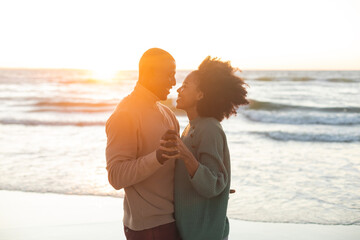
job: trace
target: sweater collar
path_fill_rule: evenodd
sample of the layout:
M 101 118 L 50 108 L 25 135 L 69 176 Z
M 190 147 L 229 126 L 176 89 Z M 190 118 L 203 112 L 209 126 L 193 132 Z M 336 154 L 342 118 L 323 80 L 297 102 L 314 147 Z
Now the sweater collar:
M 207 121 L 212 119 L 213 120 L 217 120 L 215 121 L 219 123 L 221 122 L 216 119 L 212 117 L 198 117 L 190 121 L 189 122 L 189 123 L 192 128 L 196 128 L 194 127 L 200 124 L 202 124 L 202 121 Z
M 198 117 L 194 119 L 189 122 L 191 127 L 195 127 L 197 124 L 201 119 L 201 117 Z

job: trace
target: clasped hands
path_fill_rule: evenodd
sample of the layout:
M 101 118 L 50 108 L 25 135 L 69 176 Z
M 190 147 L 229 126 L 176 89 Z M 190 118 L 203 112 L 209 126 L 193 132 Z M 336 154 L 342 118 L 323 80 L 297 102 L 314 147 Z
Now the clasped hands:
M 171 159 L 181 158 L 181 156 L 185 156 L 186 150 L 188 151 L 186 147 L 181 140 L 178 134 L 175 130 L 168 130 L 162 137 L 160 141 L 160 145 L 156 152 L 156 154 L 158 161 L 162 164 L 167 161 Z
M 171 159 L 180 159 L 184 161 L 187 170 L 190 176 L 193 177 L 199 167 L 199 163 L 180 138 L 177 132 L 173 130 L 168 130 L 162 137 L 160 141 L 160 145 L 156 152 L 157 160 L 162 164 L 167 161 Z M 230 194 L 235 193 L 235 189 L 230 189 Z
M 199 163 L 180 138 L 177 132 L 173 130 L 168 130 L 162 137 L 160 141 L 160 145 L 156 152 L 157 160 L 162 164 L 169 160 L 174 159 L 180 159 L 184 162 L 188 172 L 192 176 L 194 175 L 198 167 Z

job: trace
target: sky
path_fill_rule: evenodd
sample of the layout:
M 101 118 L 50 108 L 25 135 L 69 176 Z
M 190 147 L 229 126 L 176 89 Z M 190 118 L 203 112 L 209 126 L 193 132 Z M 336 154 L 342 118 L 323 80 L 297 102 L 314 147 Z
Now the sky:
M 360 70 L 360 0 L 276 0 L 198 1 L 192 0 L 170 1 L 102 0 L 98 1 L 64 0 L 39 1 L 31 0 L 0 0 L 0 67 L 24 68 L 68 68 L 98 70 L 98 71 L 131 70 L 137 69 L 139 59 L 144 51 L 152 47 L 160 47 L 171 53 L 176 60 L 178 69 L 195 69 L 207 55 L 231 61 L 233 65 L 244 70 L 257 69 L 272 70 Z

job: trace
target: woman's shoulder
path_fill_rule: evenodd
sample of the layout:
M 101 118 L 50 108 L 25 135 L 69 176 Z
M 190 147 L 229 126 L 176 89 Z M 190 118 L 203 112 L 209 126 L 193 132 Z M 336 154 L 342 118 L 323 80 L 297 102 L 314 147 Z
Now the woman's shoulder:
M 213 134 L 219 134 L 223 135 L 224 133 L 221 123 L 216 119 L 211 117 L 203 117 L 201 118 L 200 118 L 198 123 L 196 127 L 198 128 L 199 133 L 206 134 L 206 135 Z
M 201 118 L 195 128 L 195 140 L 194 145 L 197 146 L 197 153 L 205 152 L 211 155 L 217 155 L 224 145 L 226 145 L 227 139 L 226 141 L 226 136 L 220 123 L 217 119 L 213 118 Z
M 197 125 L 200 127 L 205 128 L 213 127 L 211 128 L 220 128 L 222 129 L 221 123 L 216 119 L 212 117 L 201 117 L 201 119 L 200 117 Z

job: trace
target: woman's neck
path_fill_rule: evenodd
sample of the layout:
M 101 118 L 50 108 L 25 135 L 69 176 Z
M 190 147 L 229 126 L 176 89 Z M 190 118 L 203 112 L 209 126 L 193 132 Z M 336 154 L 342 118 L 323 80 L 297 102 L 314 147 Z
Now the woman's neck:
M 195 119 L 199 117 L 199 115 L 196 109 L 196 107 L 190 109 L 186 109 L 187 116 L 189 120 L 190 121 Z

